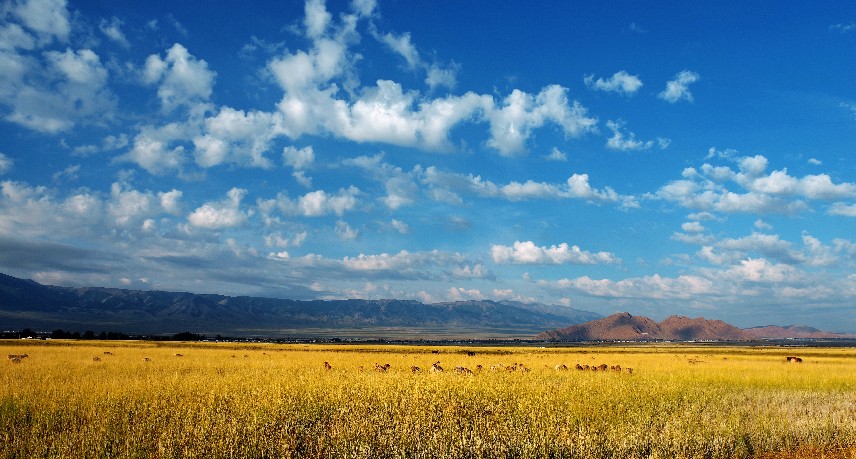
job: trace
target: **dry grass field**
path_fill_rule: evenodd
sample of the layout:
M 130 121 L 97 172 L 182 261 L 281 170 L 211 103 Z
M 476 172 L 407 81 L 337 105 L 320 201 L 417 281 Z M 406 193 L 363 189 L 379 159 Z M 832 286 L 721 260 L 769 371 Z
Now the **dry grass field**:
M 856 349 L 766 348 L 663 345 L 556 348 L 514 348 L 329 345 L 266 345 L 121 342 L 0 342 L 3 354 L 29 356 L 0 364 L 0 457 L 218 458 L 222 457 L 463 458 L 770 458 L 799 457 L 856 458 Z M 786 356 L 800 356 L 802 363 L 786 363 Z M 437 361 L 444 371 L 430 371 Z M 605 364 L 608 370 L 590 370 Z

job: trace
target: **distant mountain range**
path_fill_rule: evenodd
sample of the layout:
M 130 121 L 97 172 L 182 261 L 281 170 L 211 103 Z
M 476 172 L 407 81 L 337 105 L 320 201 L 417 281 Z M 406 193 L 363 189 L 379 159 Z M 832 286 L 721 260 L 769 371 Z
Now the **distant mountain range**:
M 255 297 L 89 287 L 77 288 L 52 286 L 0 274 L 0 331 L 22 329 L 109 332 L 145 335 L 170 335 L 185 331 L 212 336 L 282 338 L 327 338 L 456 339 L 515 338 L 560 341 L 744 341 L 763 339 L 801 339 L 856 338 L 856 336 L 826 332 L 804 326 L 769 326 L 741 329 L 718 320 L 672 316 L 661 322 L 624 312 L 605 317 L 594 313 L 562 306 L 504 301 L 466 301 L 428 304 L 407 300 L 314 300 L 308 301 Z
M 416 301 L 390 300 L 359 300 L 302 301 L 282 299 L 179 292 L 147 291 L 94 287 L 74 288 L 43 285 L 36 282 L 0 274 L 0 329 L 12 330 L 26 328 L 49 331 L 57 329 L 80 331 L 110 331 L 134 334 L 171 334 L 186 331 L 202 334 L 238 337 L 330 337 L 434 339 L 503 337 L 508 338 L 530 338 L 541 331 L 600 318 L 598 314 L 561 306 L 503 301 L 469 301 L 426 304 Z
M 657 322 L 647 317 L 637 316 L 624 312 L 584 323 L 547 331 L 536 335 L 538 339 L 561 341 L 748 341 L 761 339 L 856 338 L 856 336 L 826 332 L 803 326 L 770 326 L 741 329 L 721 321 L 701 318 L 690 318 L 682 316 L 671 316 L 661 322 Z

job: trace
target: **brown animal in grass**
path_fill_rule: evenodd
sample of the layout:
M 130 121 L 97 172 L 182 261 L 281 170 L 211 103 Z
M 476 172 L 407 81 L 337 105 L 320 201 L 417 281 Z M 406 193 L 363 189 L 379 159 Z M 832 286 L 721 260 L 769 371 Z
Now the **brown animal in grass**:
M 380 365 L 376 363 L 375 366 L 375 370 L 379 372 L 387 372 L 390 367 L 390 364 L 388 364 Z
M 325 361 L 324 364 L 325 371 L 326 370 L 332 370 L 332 367 L 329 363 Z

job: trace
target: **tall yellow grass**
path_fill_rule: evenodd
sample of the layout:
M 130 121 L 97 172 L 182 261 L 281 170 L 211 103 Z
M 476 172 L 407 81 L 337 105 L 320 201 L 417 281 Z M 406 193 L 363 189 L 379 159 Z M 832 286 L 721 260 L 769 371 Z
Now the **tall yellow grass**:
M 0 366 L 0 457 L 218 458 L 222 457 L 487 458 L 561 457 L 574 458 L 748 458 L 777 453 L 853 456 L 856 451 L 856 351 L 849 349 L 801 349 L 665 346 L 561 348 L 553 349 L 390 346 L 219 345 L 51 342 L 28 345 L 11 340 L 0 344 L 6 354 L 29 354 L 20 363 L 4 362 Z M 633 373 L 575 371 L 574 364 L 633 367 Z M 520 364 L 532 371 L 491 371 L 492 366 Z M 786 354 L 803 357 L 802 364 L 785 363 Z M 446 371 L 436 374 L 428 371 L 437 360 Z M 453 372 L 457 365 L 475 371 L 472 375 Z M 375 364 L 390 364 L 388 372 L 375 371 Z M 555 366 L 565 364 L 571 369 L 559 372 Z

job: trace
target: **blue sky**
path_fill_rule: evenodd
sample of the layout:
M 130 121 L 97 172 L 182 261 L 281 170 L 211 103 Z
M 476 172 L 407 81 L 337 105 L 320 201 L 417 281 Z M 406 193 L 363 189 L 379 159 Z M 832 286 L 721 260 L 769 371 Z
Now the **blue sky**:
M 852 155 L 856 139 L 856 88 L 853 84 L 856 10 L 849 2 L 719 2 L 713 7 L 683 2 L 558 2 L 537 8 L 523 2 L 249 2 L 73 2 L 34 0 L 3 2 L 0 11 L 0 271 L 54 285 L 87 285 L 297 298 L 400 298 L 432 302 L 474 299 L 538 301 L 608 314 L 622 310 L 659 319 L 674 314 L 722 319 L 740 326 L 801 323 L 838 331 L 856 331 L 856 172 Z

